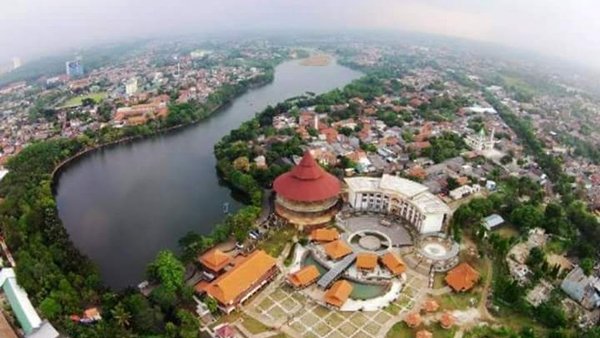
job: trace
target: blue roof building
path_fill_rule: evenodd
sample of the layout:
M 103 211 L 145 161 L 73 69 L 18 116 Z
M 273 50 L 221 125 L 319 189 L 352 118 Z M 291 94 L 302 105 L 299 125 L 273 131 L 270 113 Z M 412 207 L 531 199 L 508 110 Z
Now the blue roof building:
M 483 219 L 483 226 L 489 231 L 493 230 L 496 227 L 504 223 L 504 219 L 500 215 L 496 214 L 491 214 Z

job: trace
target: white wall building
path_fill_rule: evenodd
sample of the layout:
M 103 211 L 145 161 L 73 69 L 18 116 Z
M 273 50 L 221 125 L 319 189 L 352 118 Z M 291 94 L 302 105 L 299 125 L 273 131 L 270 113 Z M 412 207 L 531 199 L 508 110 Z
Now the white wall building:
M 494 137 L 495 130 L 492 129 L 489 139 L 486 139 L 485 130 L 482 128 L 479 133 L 475 136 L 476 135 L 470 135 L 466 136 L 464 140 L 467 145 L 472 149 L 476 151 L 493 150 L 495 142 Z
M 412 224 L 421 234 L 441 231 L 443 226 L 450 216 L 450 208 L 439 198 L 431 193 L 427 187 L 416 182 L 396 176 L 384 174 L 381 178 L 361 177 L 345 178 L 348 188 L 348 202 L 355 210 L 371 211 L 398 215 Z
M 475 193 L 480 191 L 482 187 L 477 184 L 471 185 L 473 186 L 467 185 L 461 186 L 449 192 L 450 197 L 454 200 L 458 200 Z
M 133 77 L 126 82 L 125 87 L 126 95 L 129 96 L 133 95 L 134 94 L 138 91 L 138 82 L 137 78 Z
M 4 292 L 4 296 L 8 301 L 15 316 L 25 334 L 25 338 L 56 338 L 60 335 L 53 326 L 48 322 L 41 319 L 29 299 L 25 290 L 18 286 L 15 271 L 11 268 L 4 268 L 0 270 L 0 286 Z

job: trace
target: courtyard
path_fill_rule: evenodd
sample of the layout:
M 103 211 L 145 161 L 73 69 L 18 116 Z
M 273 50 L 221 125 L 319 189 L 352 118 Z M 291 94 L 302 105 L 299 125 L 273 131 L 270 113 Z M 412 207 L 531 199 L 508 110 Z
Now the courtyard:
M 417 274 L 409 273 L 405 287 L 400 295 L 395 301 L 383 310 L 373 311 L 342 312 L 325 307 L 303 295 L 301 291 L 296 291 L 280 283 L 276 286 L 269 288 L 245 307 L 246 313 L 273 328 L 277 328 L 289 335 L 298 337 L 321 338 L 366 337 L 384 337 L 395 323 L 402 320 L 405 315 L 414 309 L 425 299 L 427 281 L 425 277 Z

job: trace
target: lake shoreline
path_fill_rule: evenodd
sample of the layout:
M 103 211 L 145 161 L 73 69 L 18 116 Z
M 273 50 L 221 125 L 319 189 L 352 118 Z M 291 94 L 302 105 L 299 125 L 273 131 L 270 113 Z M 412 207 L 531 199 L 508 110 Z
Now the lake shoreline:
M 100 138 L 111 142 L 95 146 L 90 143 L 65 161 L 57 161 L 52 174 L 51 188 L 59 211 L 59 217 L 76 247 L 93 261 L 100 271 L 103 283 L 116 290 L 138 283 L 143 273 L 143 268 L 158 250 L 168 249 L 177 251 L 177 242 L 190 231 L 205 235 L 224 219 L 223 204 L 230 203 L 232 213 L 249 202 L 246 195 L 219 173 L 214 153 L 215 144 L 246 121 L 251 119 L 267 107 L 308 92 L 324 93 L 344 85 L 364 75 L 334 62 L 325 67 L 306 67 L 299 64 L 300 59 L 285 61 L 276 67 L 272 81 L 259 87 L 255 85 L 223 105 L 211 111 L 210 118 L 204 117 L 196 122 L 160 130 L 151 129 L 139 136 L 129 132 L 129 137 L 118 139 Z M 121 256 L 120 262 L 114 262 Z M 165 137 L 156 134 L 170 135 Z
M 181 124 L 165 128 L 159 129 L 148 134 L 131 136 L 125 137 L 115 141 L 100 144 L 87 148 L 68 158 L 62 161 L 55 166 L 51 174 L 51 188 L 55 199 L 61 174 L 72 165 L 92 154 L 98 151 L 111 148 L 119 145 L 135 143 L 135 142 L 156 137 L 160 135 L 166 135 L 180 131 L 193 126 L 206 120 L 212 117 L 232 102 L 249 91 L 255 89 L 265 86 L 274 81 L 272 77 L 267 80 L 256 84 L 250 85 L 228 101 L 222 103 L 213 109 L 205 116 L 189 123 Z

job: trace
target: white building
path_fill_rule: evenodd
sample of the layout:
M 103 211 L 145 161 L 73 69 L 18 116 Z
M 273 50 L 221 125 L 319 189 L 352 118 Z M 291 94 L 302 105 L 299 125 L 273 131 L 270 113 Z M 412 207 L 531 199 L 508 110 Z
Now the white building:
M 464 108 L 464 111 L 468 113 L 485 114 L 497 114 L 497 111 L 492 107 L 483 107 L 476 105 L 473 106 Z
M 454 200 L 458 200 L 475 193 L 480 191 L 481 190 L 481 186 L 477 184 L 471 185 L 473 186 L 467 185 L 461 186 L 449 192 L 450 197 Z
M 492 129 L 489 139 L 487 139 L 483 127 L 477 135 L 478 136 L 470 135 L 466 136 L 464 140 L 467 145 L 472 149 L 476 151 L 493 150 L 495 142 L 494 137 L 495 130 Z
M 490 231 L 494 229 L 498 226 L 503 224 L 504 220 L 500 215 L 496 214 L 491 214 L 483 219 L 483 226 L 489 231 Z
M 41 319 L 30 301 L 26 292 L 17 283 L 16 274 L 12 268 L 3 268 L 0 272 L 0 286 L 4 292 L 4 295 L 8 301 L 15 316 L 25 334 L 25 338 L 57 338 L 59 334 L 50 323 Z
M 126 95 L 129 96 L 133 95 L 134 94 L 138 91 L 138 82 L 137 78 L 133 77 L 126 82 L 125 87 Z
M 361 177 L 345 178 L 348 188 L 348 202 L 356 210 L 380 212 L 399 216 L 411 223 L 419 233 L 431 233 L 441 231 L 443 226 L 450 216 L 450 209 L 441 199 L 432 194 L 426 186 L 413 181 L 396 176 L 384 174 L 381 178 Z

